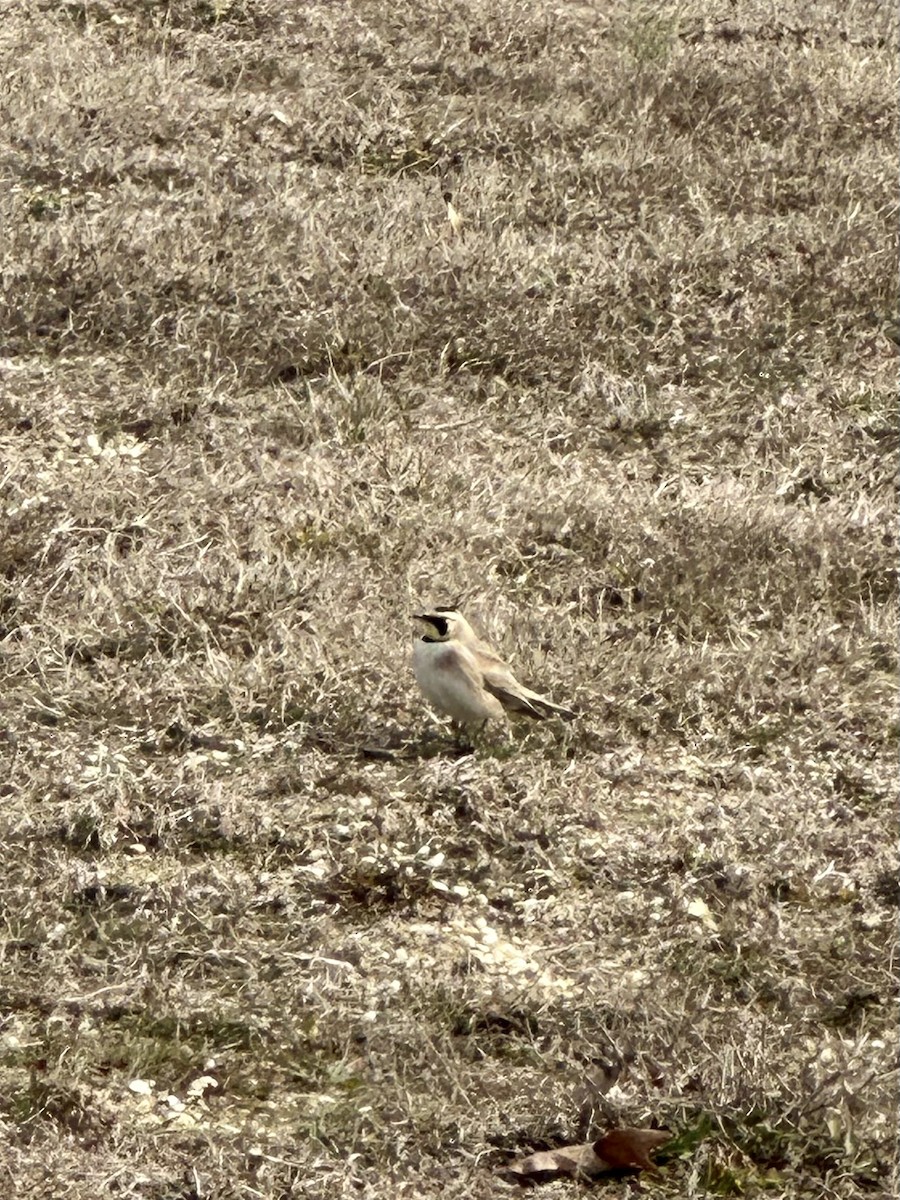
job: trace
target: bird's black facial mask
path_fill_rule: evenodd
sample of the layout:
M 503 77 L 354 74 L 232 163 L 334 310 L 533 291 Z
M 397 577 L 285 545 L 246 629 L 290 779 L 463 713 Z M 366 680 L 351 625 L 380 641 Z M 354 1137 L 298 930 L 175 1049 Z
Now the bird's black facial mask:
M 445 640 L 448 635 L 448 620 L 444 617 L 436 613 L 431 613 L 427 614 L 423 614 L 419 619 L 424 621 L 429 628 L 422 639 L 427 642 L 434 642 Z M 432 631 L 436 635 L 432 637 Z

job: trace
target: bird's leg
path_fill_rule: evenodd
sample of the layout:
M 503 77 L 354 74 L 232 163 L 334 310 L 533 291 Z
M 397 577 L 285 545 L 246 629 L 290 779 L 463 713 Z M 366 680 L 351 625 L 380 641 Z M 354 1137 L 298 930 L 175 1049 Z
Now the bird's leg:
M 454 742 L 456 750 L 460 752 L 471 752 L 473 747 L 472 742 L 465 725 L 452 719 L 451 724 L 454 734 Z
M 483 750 L 491 745 L 492 741 L 489 732 L 490 723 L 490 718 L 486 718 L 476 725 L 478 726 L 471 727 L 470 731 L 467 736 L 469 746 L 473 751 L 477 749 Z

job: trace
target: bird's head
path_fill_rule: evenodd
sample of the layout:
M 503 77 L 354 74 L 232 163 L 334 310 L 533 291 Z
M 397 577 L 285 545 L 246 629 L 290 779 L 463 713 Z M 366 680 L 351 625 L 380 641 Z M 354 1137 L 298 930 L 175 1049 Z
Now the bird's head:
M 438 608 L 413 614 L 413 619 L 421 624 L 423 628 L 423 640 L 431 642 L 442 642 L 458 639 L 465 640 L 466 636 L 472 636 L 471 628 L 459 612 L 451 608 Z

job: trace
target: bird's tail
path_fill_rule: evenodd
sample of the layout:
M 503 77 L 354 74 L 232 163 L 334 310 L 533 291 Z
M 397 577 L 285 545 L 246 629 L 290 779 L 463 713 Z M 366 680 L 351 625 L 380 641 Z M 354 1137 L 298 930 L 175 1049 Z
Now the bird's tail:
M 541 719 L 557 716 L 566 720 L 572 720 L 576 718 L 578 714 L 574 711 L 554 703 L 541 696 L 530 697 L 531 704 L 541 715 Z

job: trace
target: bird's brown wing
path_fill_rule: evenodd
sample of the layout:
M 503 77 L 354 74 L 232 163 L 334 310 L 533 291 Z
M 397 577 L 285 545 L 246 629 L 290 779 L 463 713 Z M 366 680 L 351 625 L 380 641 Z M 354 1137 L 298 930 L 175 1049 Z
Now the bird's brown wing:
M 483 677 L 484 690 L 496 697 L 507 711 L 524 715 L 537 720 L 544 720 L 549 714 L 529 698 L 526 690 L 519 687 L 514 679 L 511 686 L 500 673 L 490 673 Z
M 507 711 L 525 715 L 537 720 L 543 720 L 555 714 L 572 718 L 575 714 L 553 703 L 522 685 L 498 655 L 482 643 L 476 648 L 472 648 L 475 659 L 481 672 L 483 686 L 486 691 L 497 698 Z

